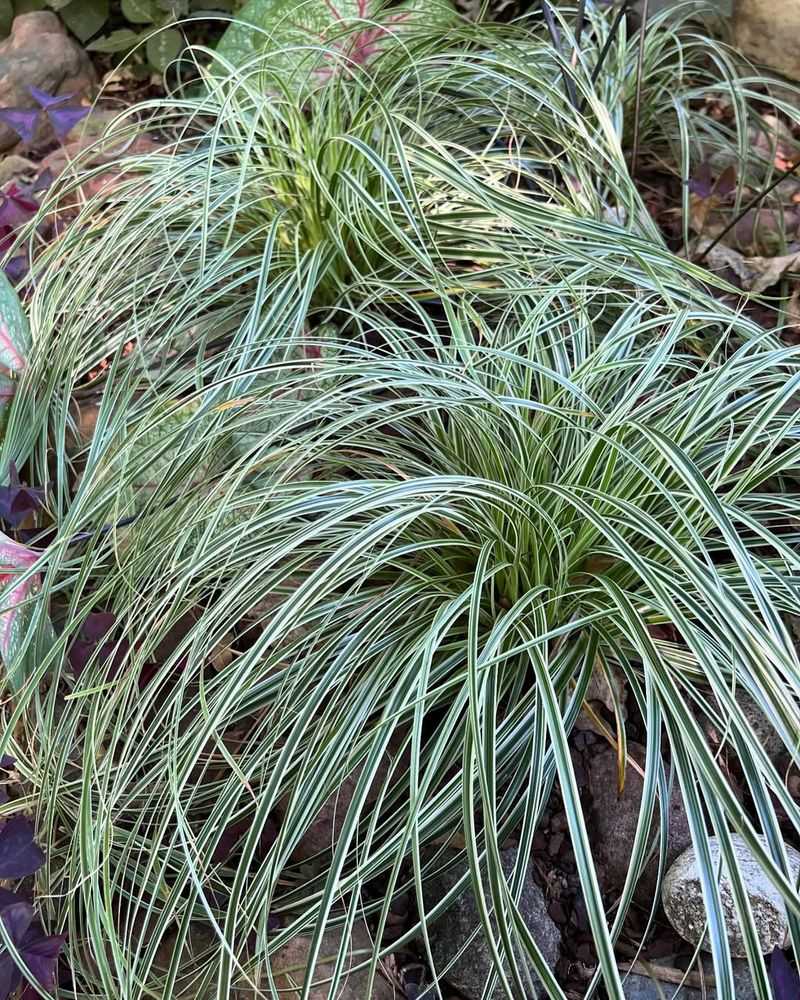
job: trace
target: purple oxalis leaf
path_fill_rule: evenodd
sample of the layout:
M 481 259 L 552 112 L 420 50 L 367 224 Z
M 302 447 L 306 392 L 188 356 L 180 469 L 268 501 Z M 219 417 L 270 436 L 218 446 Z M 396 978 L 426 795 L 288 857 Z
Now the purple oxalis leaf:
M 66 939 L 64 934 L 48 936 L 41 934 L 38 928 L 31 928 L 23 940 L 20 952 L 30 973 L 45 990 L 52 991 L 56 984 L 56 969 L 60 952 Z
M 0 910 L 0 917 L 11 940 L 18 946 L 23 940 L 29 929 L 34 917 L 33 907 L 25 901 L 16 901 Z
M 31 976 L 47 991 L 55 989 L 58 957 L 65 940 L 65 935 L 46 936 L 38 922 L 34 922 L 34 910 L 29 904 L 19 899 L 0 909 L 0 918 L 21 959 Z M 23 978 L 22 972 L 8 951 L 0 953 L 0 1000 L 6 1000 L 19 986 Z M 37 992 L 27 985 L 22 995 L 38 996 Z
M 111 633 L 116 623 L 116 617 L 113 613 L 97 612 L 88 615 L 81 628 L 79 637 L 70 646 L 68 657 L 73 671 L 76 675 L 80 674 L 94 656 L 100 665 L 109 665 L 114 675 L 123 665 L 130 648 L 128 639 L 117 640 Z
M 2 267 L 11 284 L 17 284 L 28 272 L 30 268 L 30 264 L 27 256 L 23 255 L 12 258 Z
M 737 182 L 736 171 L 734 165 L 729 165 L 718 177 L 714 187 L 714 193 L 719 197 L 725 197 L 731 194 L 736 188 Z
M 39 174 L 33 182 L 30 188 L 30 193 L 35 193 L 46 190 L 52 185 L 55 176 L 51 168 L 47 167 Z
M 15 815 L 8 819 L 0 832 L 0 879 L 15 879 L 34 874 L 45 863 L 45 856 L 35 841 L 33 825 L 23 816 Z
M 791 965 L 781 949 L 775 948 L 771 954 L 770 962 L 769 975 L 773 989 L 775 1000 L 798 1000 L 800 996 L 800 975 Z
M 27 902 L 16 893 L 6 889 L 0 888 L 0 910 L 2 910 L 9 906 L 25 902 Z
M 1 108 L 0 113 L 0 121 L 17 133 L 24 142 L 32 143 L 35 138 L 41 112 L 37 109 L 13 108 Z
M 0 487 L 0 517 L 7 523 L 14 527 L 19 526 L 29 514 L 37 511 L 43 506 L 44 494 L 42 490 L 29 487 L 21 483 L 15 466 L 12 462 L 9 467 L 9 485 Z
M 20 901 L 3 908 L 0 912 L 0 918 L 8 935 L 17 949 L 28 931 L 33 920 L 34 914 L 33 908 L 26 902 Z M 4 949 L 0 957 L 0 998 L 6 1000 L 17 988 L 22 978 L 22 974 L 8 951 Z
M 116 624 L 116 617 L 113 613 L 107 612 L 93 612 L 88 615 L 81 628 L 81 633 L 83 638 L 88 641 L 97 642 L 102 639 L 106 638 Z
M 9 937 L 18 949 L 33 920 L 34 914 L 33 908 L 27 903 L 22 901 L 13 903 L 0 911 L 0 918 Z M 22 978 L 22 974 L 8 951 L 4 949 L 0 957 L 0 998 L 6 1000 L 17 988 Z
M 13 230 L 23 225 L 37 213 L 39 207 L 37 202 L 16 185 L 12 184 L 6 192 L 0 192 L 0 226 L 6 227 Z
M 47 114 L 54 132 L 59 139 L 63 141 L 74 127 L 89 114 L 91 108 L 78 106 L 76 107 L 54 108 L 48 109 Z
M 689 179 L 688 185 L 691 192 L 701 198 L 706 199 L 710 197 L 714 188 L 712 176 L 711 166 L 709 161 L 703 161 L 697 168 L 695 172 Z
M 61 95 L 52 95 L 34 86 L 30 86 L 28 90 L 30 94 L 41 107 L 46 110 L 64 104 L 72 98 L 75 94 Z

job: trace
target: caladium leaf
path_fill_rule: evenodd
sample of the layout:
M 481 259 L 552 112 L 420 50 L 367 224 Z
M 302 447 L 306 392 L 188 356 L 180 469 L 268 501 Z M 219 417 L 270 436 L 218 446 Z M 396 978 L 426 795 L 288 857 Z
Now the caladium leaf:
M 47 618 L 32 643 L 26 644 L 27 633 L 34 611 L 33 599 L 40 586 L 40 577 L 38 573 L 25 575 L 40 557 L 38 553 L 0 532 L 0 653 L 9 685 L 13 688 L 19 687 L 26 677 L 31 666 L 35 665 L 54 639 L 52 628 Z
M 8 819 L 0 831 L 0 879 L 15 879 L 34 874 L 45 863 L 45 856 L 35 841 L 35 832 L 32 824 L 24 816 L 15 815 Z
M 16 379 L 24 370 L 30 343 L 29 327 L 18 296 L 8 276 L 4 271 L 0 271 L 0 441 L 5 423 L 7 405 L 14 394 L 16 387 Z
M 35 564 L 39 555 L 28 547 L 17 542 L 0 532 L 0 583 L 6 595 L 0 599 L 0 652 L 7 664 L 6 651 L 10 643 L 10 638 L 18 612 L 17 608 L 29 596 L 37 581 L 37 577 L 33 576 L 17 581 L 18 577 Z
M 388 7 L 380 0 L 247 0 L 238 15 L 239 20 L 229 26 L 218 45 L 219 54 L 236 66 L 242 66 L 269 50 L 269 70 L 280 72 L 289 85 L 303 92 L 310 82 L 312 86 L 325 80 L 335 69 L 340 56 L 352 63 L 363 64 L 372 60 L 385 45 L 408 29 L 419 25 L 449 27 L 457 17 L 449 0 L 409 0 Z M 333 59 L 321 51 L 326 46 L 336 51 Z
M 18 296 L 8 279 L 0 274 L 0 367 L 18 375 L 24 370 L 30 343 L 29 326 Z

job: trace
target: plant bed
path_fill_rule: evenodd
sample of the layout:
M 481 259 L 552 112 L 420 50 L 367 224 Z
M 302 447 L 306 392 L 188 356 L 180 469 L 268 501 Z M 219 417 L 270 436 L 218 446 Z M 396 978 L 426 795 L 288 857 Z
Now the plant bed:
M 644 38 L 612 33 L 614 14 L 589 4 L 582 45 L 569 48 L 575 19 L 560 21 L 558 49 L 545 17 L 510 25 L 415 21 L 362 60 L 364 26 L 340 25 L 291 63 L 292 40 L 241 68 L 204 53 L 203 88 L 181 88 L 122 114 L 97 144 L 114 150 L 146 120 L 152 140 L 110 166 L 79 151 L 13 244 L 31 248 L 29 275 L 3 289 L 3 466 L 20 471 L 4 488 L 3 744 L 21 779 L 3 815 L 29 810 L 42 861 L 28 890 L 45 937 L 59 940 L 59 997 L 372 997 L 495 996 L 629 996 L 648 979 L 739 998 L 744 966 L 729 953 L 726 884 L 707 849 L 713 837 L 730 856 L 741 837 L 792 918 L 766 965 L 737 864 L 728 866 L 755 995 L 787 1000 L 800 902 L 782 851 L 800 846 L 796 737 L 800 715 L 797 650 L 797 348 L 762 296 L 740 309 L 741 288 L 698 263 L 709 224 L 718 235 L 765 172 L 764 151 L 750 142 L 767 90 L 737 82 L 734 56 L 686 24 L 657 20 Z M 666 871 L 690 842 L 698 853 L 710 951 L 705 962 L 667 924 L 659 894 Z M 706 166 L 720 149 L 737 158 L 734 171 Z M 475 925 L 454 953 L 441 934 Z M 694 214 L 669 214 L 675 194 Z

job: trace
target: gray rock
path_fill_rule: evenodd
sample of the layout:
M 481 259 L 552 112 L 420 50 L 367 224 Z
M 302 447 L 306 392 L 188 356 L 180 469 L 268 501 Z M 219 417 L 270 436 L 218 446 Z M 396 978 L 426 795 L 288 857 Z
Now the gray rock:
M 487 980 L 493 969 L 492 954 L 481 932 L 468 944 L 470 937 L 480 923 L 477 905 L 471 890 L 467 889 L 449 910 L 428 928 L 432 954 L 437 974 L 443 977 L 469 1000 L 480 1000 Z M 549 966 L 554 969 L 560 953 L 560 931 L 548 914 L 543 893 L 533 878 L 533 868 L 529 863 L 519 904 L 522 916 Z M 427 908 L 432 908 L 455 886 L 464 870 L 454 868 L 432 879 L 427 879 L 424 885 L 424 901 Z M 501 852 L 502 867 L 507 877 L 511 876 L 518 852 L 512 848 Z M 506 1000 L 505 991 L 498 985 L 491 996 L 493 1000 Z M 538 980 L 532 966 L 525 962 L 535 984 Z M 529 993 L 527 1000 L 533 1000 L 544 991 Z M 465 950 L 459 957 L 455 957 L 466 944 Z
M 648 9 L 648 15 L 651 17 L 664 11 L 675 7 L 686 0 L 649 0 Z M 722 16 L 729 17 L 732 13 L 732 8 L 733 0 L 717 0 L 717 13 Z M 640 19 L 644 6 L 644 0 L 635 0 L 633 7 L 635 13 Z M 698 0 L 699 6 L 702 0 Z
M 17 16 L 13 22 L 10 36 L 0 44 L 0 107 L 37 108 L 28 88 L 36 87 L 51 94 L 85 95 L 97 80 L 92 65 L 83 49 L 69 37 L 57 15 L 48 11 L 35 11 Z M 6 125 L 0 123 L 0 151 L 13 147 L 20 141 L 18 135 Z
M 797 44 L 797 39 L 800 32 L 800 7 L 795 0 L 736 0 L 734 27 L 735 41 L 748 57 L 759 63 L 763 63 L 785 76 L 800 80 L 800 50 Z
M 592 821 L 594 833 L 593 852 L 598 863 L 602 889 L 607 892 L 621 890 L 625 882 L 632 852 L 643 790 L 643 780 L 636 770 L 629 766 L 626 771 L 625 786 L 622 796 L 617 793 L 617 760 L 615 752 L 609 748 L 602 751 L 592 758 L 589 765 L 589 788 L 593 798 Z M 674 779 L 668 810 L 669 822 L 669 838 L 666 862 L 668 867 L 692 842 L 679 785 Z M 657 891 L 658 857 L 657 852 L 643 872 L 635 893 L 636 898 L 645 903 L 652 900 Z M 628 754 L 641 765 L 645 760 L 645 748 L 634 743 L 628 745 Z M 651 828 L 650 845 L 658 834 L 657 809 Z
M 366 1000 L 369 977 L 369 969 L 350 971 L 336 992 L 331 992 L 327 982 L 333 974 L 341 942 L 341 931 L 332 928 L 323 935 L 321 953 L 328 961 L 319 961 L 313 970 L 312 983 L 309 996 L 311 1000 Z M 271 969 L 282 1000 L 299 1000 L 306 981 L 306 967 L 311 941 L 310 937 L 298 936 L 290 941 L 271 957 Z M 345 969 L 358 965 L 368 959 L 374 947 L 374 943 L 366 925 L 362 921 L 355 924 L 348 945 L 348 959 L 345 963 Z M 369 1000 L 400 1000 L 400 995 L 387 980 L 377 974 Z M 250 992 L 246 994 L 240 990 L 239 1000 L 270 995 L 265 981 L 263 985 L 264 992 Z
M 745 690 L 741 689 L 736 692 L 736 700 L 745 719 L 753 731 L 756 741 L 772 761 L 776 762 L 786 751 L 783 740 L 771 721 L 753 698 Z M 756 267 L 750 268 L 750 263 L 742 258 L 747 273 L 743 274 L 730 262 L 745 287 L 760 292 L 759 277 Z M 724 730 L 717 729 L 708 719 L 703 718 L 703 727 L 710 742 L 715 749 L 719 747 L 726 734 Z M 748 243 L 748 237 L 752 238 L 752 233 L 742 232 L 743 242 Z M 728 714 L 724 709 L 718 708 L 723 717 Z
M 626 1000 L 663 1000 L 664 996 L 672 1000 L 716 1000 L 716 990 L 707 986 L 705 996 L 700 989 L 684 986 L 676 993 L 676 985 L 669 983 L 657 983 L 648 976 L 631 974 L 623 983 L 623 990 Z M 740 959 L 733 959 L 734 993 L 736 1000 L 756 1000 L 756 994 L 747 962 Z M 707 959 L 703 964 L 709 982 L 713 981 L 713 967 Z
M 741 836 L 735 834 L 731 837 L 738 864 L 738 870 L 748 895 L 763 954 L 767 954 L 777 947 L 784 947 L 788 931 L 787 912 L 780 894 L 768 879 Z M 677 859 L 665 877 L 662 889 L 662 900 L 665 912 L 674 929 L 692 945 L 697 945 L 705 927 L 706 913 L 697 863 L 694 848 L 690 848 Z M 726 923 L 731 952 L 734 957 L 744 957 L 745 949 L 729 879 L 723 871 L 719 880 L 720 896 Z M 800 873 L 800 852 L 787 845 L 785 849 L 795 879 Z M 710 837 L 708 843 L 712 863 L 716 868 L 720 860 L 720 848 L 718 838 Z M 704 936 L 702 947 L 707 950 L 707 940 Z
M 626 1000 L 662 1000 L 665 996 L 673 1000 L 703 1000 L 701 991 L 684 986 L 676 992 L 675 984 L 660 982 L 643 975 L 637 975 L 631 974 L 623 983 L 623 992 Z M 712 1000 L 709 995 L 708 1000 Z

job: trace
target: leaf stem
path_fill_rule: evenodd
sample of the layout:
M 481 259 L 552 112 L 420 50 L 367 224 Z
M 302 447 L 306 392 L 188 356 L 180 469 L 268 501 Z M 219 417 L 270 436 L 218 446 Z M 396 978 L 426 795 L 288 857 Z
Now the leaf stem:
M 541 5 L 542 11 L 553 46 L 557 53 L 561 55 L 560 42 L 560 37 L 553 13 L 548 0 L 541 0 Z M 561 72 L 566 92 L 569 100 L 572 106 L 577 109 L 578 105 L 577 96 L 574 85 L 574 81 L 570 77 L 566 69 L 562 63 L 561 68 Z
M 637 61 L 634 119 L 634 129 L 633 146 L 631 162 L 631 176 L 635 178 L 638 167 L 640 139 L 640 126 L 641 102 L 643 83 L 643 71 L 647 24 L 649 11 L 649 0 L 643 0 L 641 17 L 642 21 L 640 31 Z
M 629 6 L 630 0 L 623 0 L 617 11 L 616 16 L 607 36 L 595 67 L 592 73 L 591 80 L 592 85 L 596 84 L 605 62 L 612 46 L 619 32 L 620 26 Z M 584 111 L 588 98 L 584 97 L 581 102 L 579 109 L 581 113 Z

